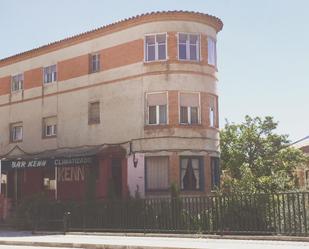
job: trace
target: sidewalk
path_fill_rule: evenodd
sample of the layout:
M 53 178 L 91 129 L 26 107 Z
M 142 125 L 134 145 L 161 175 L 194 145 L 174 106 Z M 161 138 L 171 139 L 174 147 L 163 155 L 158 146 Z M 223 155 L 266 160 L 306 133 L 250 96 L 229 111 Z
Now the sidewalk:
M 304 249 L 309 248 L 309 242 L 282 241 L 252 240 L 228 239 L 193 238 L 161 237 L 135 236 L 103 235 L 83 235 L 79 234 L 57 235 L 33 235 L 29 232 L 0 232 L 0 245 L 16 245 L 32 246 L 53 247 L 82 248 L 127 249 L 163 249 L 165 248 L 190 249 L 239 249 Z

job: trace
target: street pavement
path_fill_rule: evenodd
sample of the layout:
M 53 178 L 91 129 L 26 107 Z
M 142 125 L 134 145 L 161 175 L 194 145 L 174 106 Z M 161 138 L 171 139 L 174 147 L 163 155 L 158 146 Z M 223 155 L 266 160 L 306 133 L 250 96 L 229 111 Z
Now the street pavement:
M 24 245 L 29 247 L 21 247 L 24 249 L 33 246 L 39 246 L 42 248 L 54 247 L 71 248 L 120 248 L 136 248 L 140 249 L 145 248 L 175 248 L 179 249 L 183 248 L 210 249 L 304 249 L 309 248 L 309 242 L 276 241 L 256 240 L 243 240 L 221 239 L 198 238 L 158 237 L 134 236 L 97 235 L 33 235 L 29 233 L 17 232 L 0 232 L 0 248 L 11 248 L 7 245 L 17 245 L 14 248 L 22 249 L 18 246 Z
M 0 249 L 40 249 L 38 248 L 45 249 L 55 249 L 55 247 L 43 247 L 27 246 L 12 246 L 4 245 L 0 245 Z M 71 248 L 63 248 L 57 247 L 57 249 L 73 249 Z

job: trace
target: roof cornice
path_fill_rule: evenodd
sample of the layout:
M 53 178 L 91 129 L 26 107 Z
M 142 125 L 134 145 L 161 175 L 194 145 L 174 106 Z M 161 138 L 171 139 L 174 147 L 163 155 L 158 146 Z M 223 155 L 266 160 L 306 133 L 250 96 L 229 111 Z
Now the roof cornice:
M 214 28 L 218 32 L 223 29 L 223 24 L 221 20 L 214 16 L 198 12 L 186 11 L 161 11 L 159 12 L 152 12 L 135 16 L 130 18 L 124 19 L 114 23 L 103 26 L 93 30 L 82 33 L 38 47 L 15 55 L 0 59 L 0 67 L 8 65 L 24 60 L 54 51 L 63 48 L 71 46 L 85 41 L 94 39 L 98 37 L 122 30 L 134 26 L 150 22 L 158 21 L 177 20 L 192 21 L 202 23 L 210 26 Z

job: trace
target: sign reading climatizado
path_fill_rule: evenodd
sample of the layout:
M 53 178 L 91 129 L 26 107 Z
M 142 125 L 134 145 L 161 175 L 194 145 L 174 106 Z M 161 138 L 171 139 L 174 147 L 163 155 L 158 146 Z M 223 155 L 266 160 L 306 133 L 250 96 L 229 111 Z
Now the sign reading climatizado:
M 68 158 L 46 159 L 29 159 L 21 160 L 23 159 L 11 160 L 3 160 L 2 163 L 2 168 L 5 169 L 19 169 L 32 168 L 53 167 L 77 166 L 84 165 L 88 165 L 92 164 L 93 160 L 93 157 L 76 157 L 72 158 Z

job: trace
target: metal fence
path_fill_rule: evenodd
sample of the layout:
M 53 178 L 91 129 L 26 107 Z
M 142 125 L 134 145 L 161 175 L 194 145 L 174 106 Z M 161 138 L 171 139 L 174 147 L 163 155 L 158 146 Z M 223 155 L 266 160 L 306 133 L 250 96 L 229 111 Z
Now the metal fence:
M 309 192 L 243 195 L 227 195 L 200 197 L 167 198 L 120 200 L 92 202 L 82 204 L 72 203 L 54 203 L 36 214 L 36 229 L 58 229 L 62 227 L 69 231 L 84 231 L 155 232 L 184 233 L 227 234 L 279 234 L 304 236 L 308 235 Z

